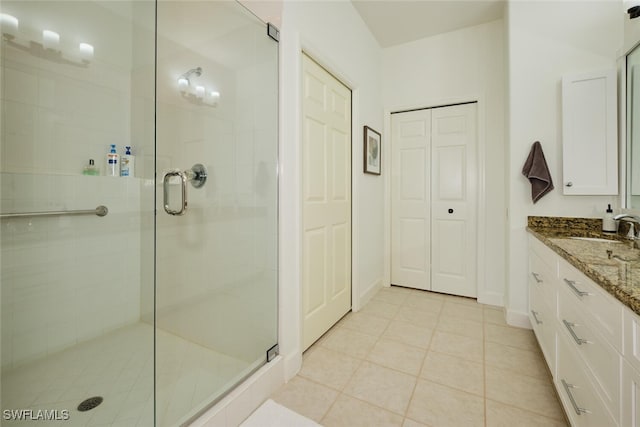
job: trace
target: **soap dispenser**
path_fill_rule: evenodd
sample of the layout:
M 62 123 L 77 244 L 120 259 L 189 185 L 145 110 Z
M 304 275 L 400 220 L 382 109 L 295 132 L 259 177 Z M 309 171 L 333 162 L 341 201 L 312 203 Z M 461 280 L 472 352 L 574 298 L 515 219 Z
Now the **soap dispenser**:
M 605 232 L 613 233 L 617 232 L 617 223 L 614 218 L 613 211 L 609 203 L 602 221 L 602 231 Z
M 119 156 L 116 151 L 116 145 L 111 143 L 109 153 L 107 153 L 106 164 L 106 176 L 120 176 Z

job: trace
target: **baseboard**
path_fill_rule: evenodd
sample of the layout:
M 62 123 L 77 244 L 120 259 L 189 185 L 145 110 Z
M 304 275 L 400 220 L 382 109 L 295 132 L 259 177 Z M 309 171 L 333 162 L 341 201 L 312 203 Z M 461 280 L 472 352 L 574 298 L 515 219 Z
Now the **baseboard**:
M 383 286 L 383 282 L 382 277 L 371 284 L 367 290 L 362 293 L 357 304 L 353 304 L 353 310 L 354 312 L 358 311 L 364 307 Z
M 478 296 L 477 301 L 482 304 L 501 307 L 504 307 L 504 295 L 500 293 L 492 292 L 485 292 Z
M 284 355 L 284 376 L 285 382 L 287 382 L 294 377 L 295 377 L 300 370 L 302 366 L 302 354 L 299 350 L 294 353 L 289 355 Z
M 506 309 L 506 321 L 508 325 L 529 329 L 532 329 L 532 327 L 527 313 Z
M 284 359 L 279 355 L 273 361 L 266 364 L 253 375 L 238 386 L 219 402 L 191 423 L 190 427 L 236 427 L 275 392 L 284 382 L 283 370 L 284 366 Z

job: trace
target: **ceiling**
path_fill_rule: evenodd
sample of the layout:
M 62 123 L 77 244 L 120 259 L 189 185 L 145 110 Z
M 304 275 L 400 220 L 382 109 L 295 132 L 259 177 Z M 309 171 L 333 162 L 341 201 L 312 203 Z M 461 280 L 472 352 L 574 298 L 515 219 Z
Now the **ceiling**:
M 374 36 L 382 47 L 388 47 L 455 30 L 488 22 L 502 18 L 505 0 L 418 0 L 414 1 L 398 0 L 351 0 L 354 6 Z

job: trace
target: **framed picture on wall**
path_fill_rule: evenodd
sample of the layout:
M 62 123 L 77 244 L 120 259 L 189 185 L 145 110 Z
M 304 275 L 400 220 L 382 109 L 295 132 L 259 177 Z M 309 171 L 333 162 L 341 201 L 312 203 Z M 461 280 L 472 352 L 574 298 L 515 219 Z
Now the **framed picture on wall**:
M 364 173 L 379 175 L 381 174 L 381 134 L 367 126 L 364 126 Z

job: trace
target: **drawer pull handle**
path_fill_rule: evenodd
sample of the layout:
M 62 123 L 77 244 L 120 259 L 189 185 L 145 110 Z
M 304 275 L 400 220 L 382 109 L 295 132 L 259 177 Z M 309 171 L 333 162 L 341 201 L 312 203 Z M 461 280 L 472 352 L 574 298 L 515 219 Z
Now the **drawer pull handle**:
M 591 295 L 591 293 L 579 290 L 575 285 L 576 283 L 577 282 L 564 278 L 565 283 L 569 286 L 576 295 L 580 297 L 587 296 Z
M 532 309 L 531 312 L 533 316 L 536 323 L 537 324 L 542 324 L 543 322 L 538 319 L 537 314 L 540 314 Z
M 542 283 L 544 281 L 540 279 L 538 274 L 534 272 L 533 272 L 531 273 L 534 278 L 537 284 L 538 283 Z
M 579 407 L 573 395 L 572 394 L 571 389 L 576 387 L 574 385 L 567 383 L 563 378 L 561 381 L 566 392 L 575 411 L 577 415 L 581 415 L 587 413 L 589 413 L 589 411 L 583 408 Z
M 578 337 L 573 328 L 577 324 L 570 322 L 569 323 L 566 319 L 562 319 L 565 326 L 568 330 L 575 341 L 578 345 L 586 344 L 590 342 L 589 341 Z

